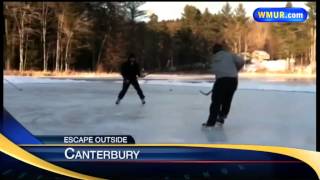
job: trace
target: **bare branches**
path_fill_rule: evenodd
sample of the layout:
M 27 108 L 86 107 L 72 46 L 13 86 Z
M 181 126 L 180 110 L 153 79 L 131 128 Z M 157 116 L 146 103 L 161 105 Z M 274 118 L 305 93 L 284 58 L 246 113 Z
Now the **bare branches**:
M 253 21 L 247 17 L 245 7 L 241 4 L 237 7 L 232 7 L 227 2 L 218 13 L 212 13 L 207 9 L 203 12 L 193 6 L 186 6 L 181 18 L 168 21 L 159 21 L 158 16 L 152 13 L 149 22 L 139 21 L 146 17 L 146 12 L 140 9 L 144 2 L 18 2 L 4 2 L 5 30 L 5 65 L 7 69 L 14 68 L 23 71 L 27 69 L 34 69 L 46 71 L 91 70 L 113 71 L 117 70 L 117 66 L 126 56 L 130 52 L 135 52 L 145 69 L 162 71 L 177 70 L 191 70 L 208 71 L 210 62 L 211 48 L 214 42 L 225 42 L 234 52 L 249 54 L 256 50 L 262 50 L 268 52 L 273 59 L 292 57 L 300 60 L 299 64 L 305 66 L 309 65 L 315 70 L 315 56 L 316 52 L 315 45 L 316 32 L 315 13 L 315 2 L 306 3 L 310 10 L 308 19 L 306 23 L 288 25 L 284 24 L 262 24 Z

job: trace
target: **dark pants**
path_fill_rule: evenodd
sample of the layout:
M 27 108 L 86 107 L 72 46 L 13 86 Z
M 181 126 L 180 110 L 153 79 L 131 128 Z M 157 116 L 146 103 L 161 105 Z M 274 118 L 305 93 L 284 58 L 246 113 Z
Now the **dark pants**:
M 218 116 L 223 117 L 227 117 L 228 113 L 229 113 L 233 96 L 238 84 L 238 79 L 236 78 L 227 77 L 223 78 L 218 78 L 214 84 L 212 91 L 212 98 L 211 96 L 212 101 L 210 107 L 210 114 L 207 123 L 209 125 L 215 125 Z
M 118 96 L 118 99 L 122 99 L 125 95 L 131 83 L 137 92 L 140 98 L 140 99 L 144 99 L 145 97 L 140 87 L 137 79 L 132 79 L 130 80 L 123 80 L 123 86 L 121 91 L 120 92 Z

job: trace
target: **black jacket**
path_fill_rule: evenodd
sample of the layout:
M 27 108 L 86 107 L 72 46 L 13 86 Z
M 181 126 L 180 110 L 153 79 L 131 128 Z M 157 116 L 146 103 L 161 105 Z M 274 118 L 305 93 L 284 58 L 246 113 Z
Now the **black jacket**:
M 124 62 L 121 66 L 120 72 L 124 79 L 130 79 L 128 80 L 135 79 L 138 77 L 136 76 L 141 76 L 140 71 L 140 67 L 138 63 L 136 62 L 131 63 L 130 61 L 125 61 L 127 62 Z

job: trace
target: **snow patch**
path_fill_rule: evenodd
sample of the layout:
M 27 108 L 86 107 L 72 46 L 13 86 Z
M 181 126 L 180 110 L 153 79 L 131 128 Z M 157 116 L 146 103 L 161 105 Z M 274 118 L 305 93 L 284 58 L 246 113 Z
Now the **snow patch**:
M 8 84 L 8 81 L 15 84 L 30 83 L 77 83 L 82 82 L 80 83 L 87 82 L 89 81 L 79 80 L 63 79 L 59 79 L 43 78 L 31 77 L 19 76 L 4 76 L 3 82 L 4 84 Z
M 239 79 L 238 89 L 247 90 L 262 90 L 296 92 L 301 92 L 316 93 L 316 86 L 315 82 L 306 82 L 302 80 L 300 81 L 288 81 L 281 79 Z M 200 87 L 212 88 L 213 82 L 202 80 L 152 80 L 139 79 L 139 84 L 152 85 L 177 86 Z M 29 83 L 82 83 L 86 82 L 87 83 L 93 81 L 87 80 L 57 79 L 49 78 L 45 78 L 14 76 L 4 76 L 3 83 L 6 84 L 8 83 L 7 80 L 12 83 L 16 84 Z M 114 83 L 122 83 L 122 80 L 118 80 Z

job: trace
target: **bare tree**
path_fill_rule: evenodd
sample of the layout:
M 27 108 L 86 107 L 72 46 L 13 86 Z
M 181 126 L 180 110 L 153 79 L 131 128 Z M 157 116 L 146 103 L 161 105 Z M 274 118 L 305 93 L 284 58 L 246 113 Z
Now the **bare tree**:
M 41 17 L 42 33 L 42 38 L 43 54 L 43 71 L 47 71 L 48 67 L 48 60 L 46 44 L 47 25 L 48 10 L 48 6 L 47 3 L 43 2 L 42 3 L 42 12 Z
M 30 12 L 30 4 L 28 3 L 23 3 L 21 2 L 17 3 L 13 3 L 11 2 L 7 4 L 8 6 L 6 7 L 10 8 L 13 17 L 18 30 L 19 40 L 19 71 L 23 71 L 24 69 L 25 55 L 24 57 L 25 39 L 26 29 L 25 24 L 28 18 L 28 12 Z
M 101 9 L 100 9 L 102 13 L 101 12 L 100 17 L 104 17 L 105 19 L 102 26 L 103 28 L 103 39 L 101 42 L 101 43 L 98 54 L 97 65 L 99 66 L 101 63 L 101 59 L 103 55 L 104 50 L 108 48 L 104 47 L 106 46 L 106 42 L 108 37 L 111 32 L 113 27 L 113 23 L 117 9 L 117 4 L 110 2 L 105 3 L 107 4 L 102 4 L 100 5 Z
M 310 30 L 311 39 L 310 54 L 310 65 L 313 73 L 316 69 L 316 3 L 314 2 L 309 2 L 305 4 L 309 7 L 309 23 L 311 27 Z
M 4 54 L 5 68 L 6 70 L 10 70 L 11 68 L 11 63 L 12 55 L 9 55 L 10 53 L 9 47 L 13 46 L 13 39 L 11 35 L 12 34 L 12 30 L 10 34 L 9 28 L 10 24 L 9 20 L 10 16 L 10 12 L 7 4 L 5 2 L 4 13 L 4 18 L 5 36 L 5 44 L 4 42 L 5 48 Z M 13 53 L 13 52 L 14 51 L 10 52 Z
M 55 61 L 55 71 L 57 71 L 57 72 L 62 70 L 61 64 L 62 60 L 61 52 L 61 48 L 62 42 L 61 44 L 61 39 L 62 33 L 61 35 L 62 29 L 62 27 L 64 23 L 65 9 L 60 3 L 54 3 L 53 6 L 54 6 L 54 10 L 55 16 L 57 20 L 56 37 L 56 44 Z
M 76 41 L 77 34 L 81 34 L 80 38 L 83 38 L 85 35 L 90 33 L 91 23 L 92 23 L 90 19 L 88 18 L 87 13 L 85 6 L 77 6 L 77 8 L 75 8 L 71 3 L 67 5 L 65 5 L 65 7 L 62 26 L 62 31 L 65 37 L 65 41 L 64 60 L 64 67 L 65 71 L 68 71 L 70 67 L 70 54 L 71 56 L 70 50 L 72 49 L 72 45 L 73 41 L 77 42 Z
M 127 15 L 128 16 L 130 21 L 133 22 L 139 17 L 144 17 L 146 14 L 146 12 L 142 10 L 139 10 L 139 7 L 143 5 L 146 2 L 138 2 L 134 1 L 132 2 L 128 2 L 124 3 L 124 7 L 126 11 Z
M 31 15 L 33 19 L 37 20 L 38 23 L 39 21 L 40 27 L 38 33 L 39 33 L 41 37 L 42 51 L 43 70 L 43 71 L 47 71 L 48 69 L 48 58 L 47 41 L 47 37 L 48 21 L 51 16 L 49 16 L 49 3 L 47 2 L 38 2 L 34 4 L 34 8 L 35 8 Z

